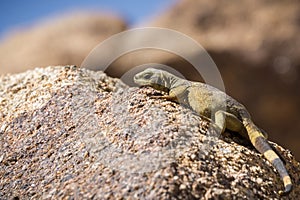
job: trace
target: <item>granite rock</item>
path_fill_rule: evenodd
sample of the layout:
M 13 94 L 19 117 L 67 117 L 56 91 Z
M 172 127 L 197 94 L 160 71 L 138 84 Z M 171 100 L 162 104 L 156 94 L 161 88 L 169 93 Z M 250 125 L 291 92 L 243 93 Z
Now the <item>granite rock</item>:
M 244 142 L 232 133 L 218 135 L 214 130 L 209 128 L 209 122 L 188 109 L 173 102 L 152 98 L 162 93 L 149 88 L 128 87 L 118 79 L 109 77 L 102 72 L 95 72 L 73 66 L 54 66 L 56 67 L 39 68 L 19 74 L 0 76 L 0 199 L 7 199 L 124 199 L 279 199 L 277 192 L 283 187 L 282 182 L 272 166 L 250 145 Z M 296 199 L 300 194 L 300 165 L 288 150 L 284 149 L 275 143 L 271 143 L 286 161 L 286 166 L 295 185 L 293 192 L 289 196 L 280 199 Z

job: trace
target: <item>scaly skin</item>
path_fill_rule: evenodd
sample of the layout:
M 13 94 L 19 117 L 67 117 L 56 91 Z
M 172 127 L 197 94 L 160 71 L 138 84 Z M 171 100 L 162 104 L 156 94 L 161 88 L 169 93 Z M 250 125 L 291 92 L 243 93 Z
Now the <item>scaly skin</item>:
M 284 191 L 279 191 L 279 195 L 287 195 L 292 189 L 292 184 L 291 179 L 283 163 L 277 154 L 273 151 L 268 142 L 264 133 L 252 122 L 251 117 L 245 107 L 234 99 L 223 92 L 213 87 L 203 83 L 189 81 L 178 77 L 165 71 L 152 68 L 149 68 L 133 76 L 135 83 L 144 86 L 150 86 L 158 90 L 168 92 L 168 96 L 163 96 L 162 98 L 184 104 L 203 116 L 210 118 L 212 118 L 221 133 L 225 132 L 225 128 L 239 133 L 250 140 L 252 144 L 274 167 L 277 170 L 283 181 L 284 187 Z

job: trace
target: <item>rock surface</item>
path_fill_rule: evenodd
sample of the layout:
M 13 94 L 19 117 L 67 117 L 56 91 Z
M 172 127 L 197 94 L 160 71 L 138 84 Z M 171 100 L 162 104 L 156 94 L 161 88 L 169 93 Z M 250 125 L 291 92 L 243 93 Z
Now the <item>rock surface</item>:
M 211 128 L 208 132 L 209 123 L 188 109 L 172 102 L 150 98 L 161 93 L 149 88 L 129 88 L 117 79 L 111 78 L 100 72 L 94 72 L 72 66 L 60 67 L 56 66 L 29 71 L 19 74 L 0 77 L 0 198 L 39 199 L 82 199 L 86 198 L 103 199 L 119 199 L 123 198 L 140 199 L 279 199 L 277 193 L 283 186 L 278 176 L 269 163 L 250 146 L 239 144 L 237 138 L 228 133 L 219 137 Z M 286 166 L 296 186 L 290 196 L 281 199 L 296 199 L 300 194 L 300 165 L 288 151 L 272 143 L 286 161 Z
M 32 69 L 35 67 L 42 67 L 52 65 L 76 65 L 80 66 L 84 59 L 94 47 L 112 35 L 125 30 L 126 26 L 125 22 L 120 18 L 111 14 L 105 14 L 81 12 L 77 12 L 58 16 L 44 21 L 41 21 L 33 26 L 28 28 L 18 29 L 8 34 L 7 37 L 3 38 L 0 44 L 0 74 L 22 72 L 28 69 Z

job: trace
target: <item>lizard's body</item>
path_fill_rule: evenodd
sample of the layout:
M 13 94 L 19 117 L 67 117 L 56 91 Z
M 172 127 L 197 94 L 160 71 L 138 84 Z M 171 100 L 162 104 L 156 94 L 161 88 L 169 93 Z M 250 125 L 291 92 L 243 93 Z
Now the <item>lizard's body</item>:
M 244 106 L 234 99 L 223 92 L 213 87 L 203 83 L 189 81 L 178 77 L 165 71 L 151 68 L 149 68 L 135 75 L 134 82 L 140 85 L 147 85 L 162 91 L 168 92 L 168 96 L 163 96 L 162 98 L 175 101 L 183 104 L 189 107 L 201 115 L 212 119 L 219 130 L 223 133 L 225 128 L 239 133 L 250 140 L 253 146 L 261 153 L 265 156 L 268 161 L 272 163 L 280 175 L 283 181 L 285 189 L 284 191 L 280 191 L 280 194 L 288 194 L 292 189 L 292 183 L 289 175 L 282 161 L 269 145 L 265 135 L 252 121 L 250 115 Z

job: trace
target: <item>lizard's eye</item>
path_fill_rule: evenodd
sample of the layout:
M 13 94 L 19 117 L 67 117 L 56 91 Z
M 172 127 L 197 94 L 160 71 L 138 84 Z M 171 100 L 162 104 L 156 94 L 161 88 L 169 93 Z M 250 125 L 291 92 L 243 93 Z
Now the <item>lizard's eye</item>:
M 151 74 L 149 73 L 147 73 L 144 75 L 144 79 L 150 79 L 151 78 Z

